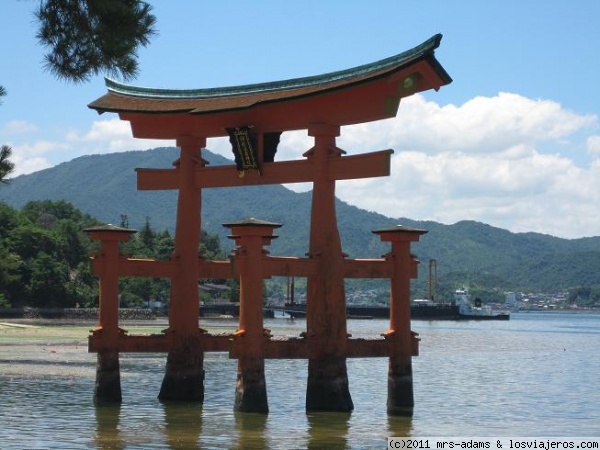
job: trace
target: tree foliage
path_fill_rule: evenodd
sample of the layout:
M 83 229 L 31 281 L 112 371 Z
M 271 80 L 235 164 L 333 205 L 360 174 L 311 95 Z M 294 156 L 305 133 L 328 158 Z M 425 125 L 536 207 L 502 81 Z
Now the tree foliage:
M 5 145 L 0 146 L 0 183 L 8 183 L 7 177 L 13 172 L 14 168 L 14 163 L 10 159 L 12 155 L 12 147 Z
M 97 282 L 89 276 L 89 256 L 95 244 L 83 233 L 82 229 L 97 222 L 94 219 L 82 213 L 66 202 L 39 201 L 26 204 L 21 211 L 17 211 L 4 204 L 0 204 L 0 273 L 0 294 L 4 300 L 3 306 L 71 307 L 80 304 L 89 305 L 94 303 L 97 293 Z M 89 288 L 81 289 L 82 279 L 89 283 Z
M 155 27 L 156 18 L 151 13 L 152 7 L 144 1 L 134 0 L 46 0 L 41 2 L 36 14 L 39 26 L 37 37 L 40 43 L 49 49 L 45 57 L 47 69 L 59 78 L 76 82 L 88 81 L 91 76 L 104 72 L 112 76 L 120 76 L 124 79 L 134 78 L 138 72 L 137 49 L 148 45 L 151 37 L 156 34 Z
M 12 155 L 12 148 L 6 145 L 2 145 L 0 149 L 0 183 L 8 183 L 8 175 L 13 172 L 14 168 L 14 163 L 9 159 Z M 0 86 L 0 106 L 2 103 L 2 99 L 6 94 L 6 89 L 2 86 Z
M 173 254 L 175 246 L 173 238 L 167 229 L 158 233 L 152 228 L 150 217 L 146 217 L 144 225 L 126 242 L 122 246 L 122 252 L 127 255 L 138 258 L 149 258 L 159 260 L 168 260 Z M 170 280 L 162 278 L 134 277 L 122 277 L 119 282 L 119 289 L 122 294 L 121 299 L 121 305 L 130 307 L 147 306 L 153 300 L 168 302 L 170 287 Z M 219 236 L 209 234 L 203 230 L 201 234 L 201 240 L 198 252 L 205 260 L 226 259 L 220 244 Z M 233 282 L 226 280 L 203 279 L 199 280 L 200 286 L 207 283 L 226 284 L 233 286 Z
M 596 306 L 596 307 L 600 305 L 600 288 L 598 287 L 594 288 L 588 286 L 584 287 L 580 287 L 570 290 L 569 294 L 567 298 L 567 302 L 572 305 L 585 306 Z
M 93 217 L 83 213 L 67 201 L 30 201 L 19 211 L 0 201 L 0 308 L 32 306 L 49 308 L 54 307 L 98 307 L 98 283 L 92 273 L 89 258 L 98 248 L 98 243 L 91 240 L 83 229 L 99 224 Z M 152 228 L 148 217 L 140 232 L 133 235 L 130 240 L 122 244 L 121 253 L 130 256 L 166 260 L 173 254 L 174 240 L 168 231 L 156 232 Z M 170 286 L 170 279 L 143 277 L 124 277 L 119 280 L 122 307 L 145 306 L 152 299 L 168 301 Z M 206 259 L 225 259 L 218 237 L 203 232 L 199 251 Z M 204 282 L 226 282 L 223 280 L 203 280 Z

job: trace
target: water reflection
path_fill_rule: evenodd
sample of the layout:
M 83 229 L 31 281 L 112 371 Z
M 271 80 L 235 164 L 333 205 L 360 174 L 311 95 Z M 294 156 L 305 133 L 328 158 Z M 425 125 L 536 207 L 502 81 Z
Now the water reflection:
M 412 416 L 396 416 L 388 415 L 388 437 L 407 437 L 413 435 L 413 420 Z
M 162 402 L 165 424 L 165 438 L 169 449 L 183 449 L 200 448 L 199 441 L 202 430 L 202 407 L 198 403 L 178 402 Z
M 242 412 L 235 412 L 234 416 L 236 428 L 238 432 L 237 446 L 233 448 L 242 449 L 262 449 L 269 448 L 267 440 L 266 426 L 268 415 L 266 414 Z
M 351 417 L 351 413 L 331 412 L 320 412 L 316 413 L 307 413 L 309 433 L 307 448 L 313 450 L 321 449 L 344 450 L 348 448 L 348 439 L 349 421 Z
M 95 407 L 96 428 L 95 439 L 98 448 L 107 449 L 117 449 L 115 450 L 125 449 L 126 444 L 119 430 L 119 425 L 121 408 L 120 404 L 100 404 Z

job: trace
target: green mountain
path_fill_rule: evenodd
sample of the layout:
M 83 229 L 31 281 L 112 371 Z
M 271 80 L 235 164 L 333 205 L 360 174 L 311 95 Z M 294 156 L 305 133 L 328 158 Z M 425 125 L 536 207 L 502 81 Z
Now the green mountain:
M 390 249 L 387 244 L 382 244 L 372 230 L 398 224 L 429 230 L 412 249 L 422 262 L 419 286 L 424 286 L 427 275 L 427 261 L 432 258 L 437 259 L 440 282 L 455 286 L 474 285 L 511 290 L 556 291 L 576 286 L 600 286 L 600 237 L 568 240 L 536 233 L 514 233 L 473 221 L 462 221 L 452 225 L 401 218 L 392 218 L 360 209 L 338 200 L 337 205 L 338 222 L 344 250 L 350 257 L 379 257 Z M 177 199 L 177 191 L 137 191 L 134 168 L 169 168 L 179 155 L 176 148 L 158 148 L 153 150 L 84 156 L 48 169 L 14 178 L 9 184 L 0 187 L 0 200 L 18 209 L 31 200 L 66 200 L 85 212 L 107 223 L 119 224 L 125 215 L 131 228 L 141 228 L 148 218 L 154 230 L 174 229 Z M 280 185 L 205 189 L 202 194 L 202 226 L 210 233 L 220 234 L 223 247 L 232 247 L 222 223 L 253 217 L 284 224 L 270 250 L 273 255 L 303 256 L 307 252 L 311 193 L 296 193 Z M 231 160 L 204 150 L 203 155 L 212 165 L 233 164 Z

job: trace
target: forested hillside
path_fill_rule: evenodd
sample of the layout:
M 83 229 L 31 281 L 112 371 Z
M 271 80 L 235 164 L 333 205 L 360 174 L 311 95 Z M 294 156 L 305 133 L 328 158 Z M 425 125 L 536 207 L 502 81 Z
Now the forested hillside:
M 507 290 L 544 291 L 548 292 L 583 286 L 600 286 L 600 237 L 569 240 L 536 233 L 513 233 L 478 222 L 464 221 L 449 225 L 398 217 L 391 218 L 363 210 L 338 200 L 337 205 L 338 220 L 344 251 L 351 257 L 378 257 L 389 250 L 371 231 L 378 228 L 399 224 L 426 229 L 428 233 L 413 248 L 422 262 L 418 287 L 424 290 L 427 273 L 427 262 L 431 257 L 438 261 L 440 284 L 448 287 L 476 285 Z M 31 200 L 65 200 L 101 222 L 119 224 L 125 216 L 130 227 L 140 229 L 149 220 L 155 230 L 173 230 L 177 203 L 176 191 L 136 191 L 135 168 L 170 168 L 179 155 L 175 148 L 159 148 L 153 150 L 85 156 L 36 173 L 15 178 L 7 185 L 0 187 L 0 200 L 18 209 Z M 294 193 L 281 185 L 256 187 L 207 189 L 203 191 L 203 227 L 209 233 L 217 233 L 221 238 L 221 245 L 226 248 L 232 246 L 221 223 L 252 217 L 284 224 L 271 248 L 272 254 L 304 256 L 308 247 L 308 229 L 311 193 Z M 212 165 L 233 163 L 218 155 L 203 150 L 203 155 Z

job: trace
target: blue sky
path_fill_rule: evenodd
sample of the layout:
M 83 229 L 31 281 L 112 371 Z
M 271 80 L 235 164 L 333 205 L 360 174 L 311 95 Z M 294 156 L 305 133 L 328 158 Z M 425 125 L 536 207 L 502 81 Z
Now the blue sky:
M 516 232 L 534 231 L 569 238 L 600 235 L 600 51 L 600 2 L 593 0 L 522 0 L 518 1 L 432 0 L 320 0 L 284 1 L 152 0 L 159 34 L 139 54 L 140 74 L 131 84 L 167 88 L 201 88 L 270 81 L 325 73 L 371 62 L 405 51 L 439 32 L 445 36 L 435 55 L 455 81 L 438 92 L 432 91 L 403 100 L 396 119 L 344 128 L 337 144 L 352 154 L 393 148 L 392 174 L 389 178 L 338 183 L 337 195 L 349 203 L 390 216 L 450 223 L 465 219 L 476 220 Z M 16 175 L 31 173 L 86 154 L 153 148 L 173 143 L 132 139 L 128 125 L 110 114 L 99 116 L 85 105 L 106 92 L 101 75 L 80 86 L 58 80 L 43 69 L 44 49 L 36 43 L 33 15 L 37 0 L 3 0 L 0 9 L 0 83 L 8 92 L 0 108 L 0 143 L 13 146 Z M 297 158 L 312 145 L 304 132 L 286 133 L 279 152 L 285 158 Z M 229 157 L 228 144 L 222 139 L 208 140 L 208 148 Z M 308 186 L 289 186 L 297 190 Z

